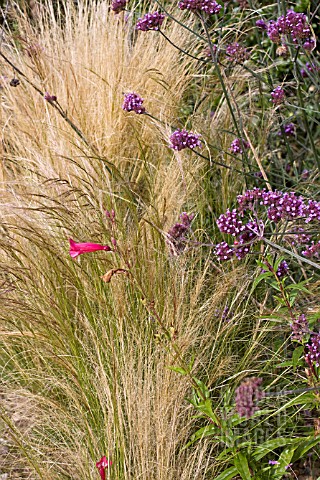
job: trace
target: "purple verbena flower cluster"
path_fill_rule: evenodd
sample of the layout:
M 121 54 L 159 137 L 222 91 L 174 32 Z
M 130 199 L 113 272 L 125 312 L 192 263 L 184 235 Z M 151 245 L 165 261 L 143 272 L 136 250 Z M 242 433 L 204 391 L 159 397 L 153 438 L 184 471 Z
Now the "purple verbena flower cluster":
M 167 244 L 169 245 L 170 251 L 172 255 L 176 256 L 183 252 L 186 246 L 187 239 L 187 235 L 190 231 L 192 221 L 194 217 L 194 214 L 188 214 L 184 211 L 179 217 L 181 221 L 176 223 L 167 231 Z
M 243 152 L 243 148 L 248 149 L 250 145 L 249 144 L 248 142 L 242 139 L 238 138 L 237 138 L 231 142 L 230 151 L 235 154 L 241 153 L 240 154 L 244 153 Z
M 305 360 L 306 362 L 311 368 L 315 366 L 318 367 L 320 366 L 320 334 L 314 334 L 310 339 L 309 344 L 305 345 L 308 350 L 308 351 L 305 356 Z
M 179 151 L 183 149 L 188 148 L 192 149 L 196 147 L 200 147 L 201 143 L 200 139 L 201 135 L 198 135 L 192 132 L 188 132 L 187 130 L 183 129 L 184 130 L 177 129 L 170 137 L 170 148 Z
M 217 224 L 219 229 L 222 233 L 226 233 L 235 236 L 241 232 L 245 228 L 241 220 L 239 219 L 237 210 L 235 209 L 231 211 L 230 212 L 229 208 L 225 214 L 221 214 L 217 221 Z
M 135 93 L 127 93 L 129 94 L 125 94 L 124 102 L 122 106 L 123 110 L 128 111 L 128 112 L 133 111 L 138 114 L 144 114 L 145 112 L 145 107 L 142 105 L 144 100 L 137 94 Z
M 285 93 L 281 86 L 278 86 L 271 92 L 272 102 L 275 106 L 282 104 L 284 101 L 285 97 Z
M 283 125 L 283 130 L 284 134 L 286 137 L 290 137 L 295 135 L 295 131 L 296 127 L 295 127 L 294 123 L 290 122 Z M 282 132 L 281 129 L 278 133 L 279 136 L 282 136 Z
M 319 258 L 320 248 L 320 241 L 319 241 L 316 243 L 312 242 L 310 246 L 307 246 L 306 250 L 302 251 L 302 255 L 303 255 L 308 258 L 315 257 Z
M 316 220 L 320 221 L 320 202 L 318 202 L 314 200 L 309 200 L 307 204 L 304 207 L 304 211 L 303 213 L 306 218 L 306 223 L 308 223 L 314 220 Z
M 208 14 L 218 14 L 222 7 L 222 6 L 218 4 L 215 0 L 181 0 L 178 5 L 178 6 L 181 10 L 185 10 L 185 9 L 189 10 L 193 12 L 198 12 L 202 11 Z
M 267 26 L 267 33 L 271 41 L 275 43 L 284 43 L 284 35 L 290 35 L 293 43 L 297 46 L 303 42 L 303 47 L 307 50 L 312 50 L 316 44 L 312 37 L 312 33 L 305 14 L 301 13 L 297 13 L 290 9 L 285 16 L 281 16 L 275 21 L 271 21 Z
M 235 399 L 236 405 L 236 410 L 238 414 L 242 417 L 250 418 L 253 414 L 259 410 L 259 408 L 256 403 L 264 397 L 264 393 L 261 389 L 262 379 L 255 377 L 250 378 L 246 378 L 240 385 L 236 390 L 236 395 Z
M 312 63 L 307 62 L 305 66 L 305 68 L 301 69 L 300 72 L 303 78 L 307 78 L 308 77 L 308 73 L 307 72 L 313 73 L 318 72 L 320 71 L 320 67 Z
M 215 254 L 220 261 L 224 261 L 229 260 L 234 256 L 234 250 L 235 249 L 231 248 L 225 241 L 220 243 L 215 246 Z
M 313 200 L 306 201 L 304 197 L 296 195 L 295 192 L 269 191 L 265 189 L 254 188 L 237 197 L 238 205 L 238 209 L 229 210 L 224 214 L 220 215 L 217 221 L 218 228 L 221 232 L 235 237 L 234 245 L 230 246 L 225 242 L 219 243 L 216 247 L 216 254 L 219 260 L 230 260 L 235 254 L 238 259 L 245 257 L 250 252 L 252 244 L 261 238 L 266 227 L 265 223 L 262 219 L 259 211 L 262 207 L 266 207 L 267 218 L 272 222 L 277 223 L 283 220 L 294 222 L 303 221 L 307 223 L 314 221 L 320 221 L 320 202 Z M 296 230 L 293 236 L 289 234 L 283 237 L 284 241 L 296 246 L 306 245 L 305 249 L 301 254 L 307 257 L 319 256 L 320 252 L 320 240 L 318 243 L 312 242 L 311 245 L 307 245 L 311 238 L 309 234 L 298 223 L 296 227 L 293 222 L 292 228 Z M 279 266 L 278 275 L 280 278 L 287 273 L 288 267 L 285 261 Z M 248 211 L 250 220 L 246 223 L 244 217 Z
M 248 59 L 249 58 L 249 54 L 248 50 L 237 42 L 228 45 L 226 49 L 226 54 L 228 58 L 228 60 L 233 61 L 240 63 L 241 63 Z
M 157 11 L 153 13 L 148 13 L 144 15 L 144 17 L 138 19 L 138 21 L 136 25 L 136 29 L 141 31 L 158 30 L 164 21 L 165 15 Z
M 277 270 L 276 274 L 278 278 L 282 278 L 288 273 L 289 269 L 289 267 L 286 261 L 283 260 L 280 264 Z
M 303 314 L 302 314 L 290 324 L 292 330 L 291 339 L 297 341 L 301 342 L 302 341 L 304 336 L 310 332 L 309 327 L 309 325 L 305 315 Z
M 111 5 L 111 9 L 117 14 L 121 12 L 122 11 L 124 11 L 127 3 L 127 0 L 113 0 Z

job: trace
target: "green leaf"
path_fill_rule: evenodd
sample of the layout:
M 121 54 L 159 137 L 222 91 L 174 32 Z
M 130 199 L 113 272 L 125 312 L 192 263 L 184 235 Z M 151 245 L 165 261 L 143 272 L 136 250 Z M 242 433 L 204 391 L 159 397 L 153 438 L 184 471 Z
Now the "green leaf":
M 292 364 L 294 368 L 295 370 L 296 368 L 299 360 L 301 356 L 304 351 L 304 347 L 303 345 L 296 348 L 295 349 L 292 355 Z
M 182 375 L 187 375 L 188 371 L 187 373 L 186 370 L 181 367 L 177 366 L 168 366 L 167 368 L 172 371 L 173 371 Z
M 232 480 L 237 473 L 238 473 L 237 468 L 233 467 L 231 467 L 227 469 L 215 478 L 215 480 Z
M 234 458 L 234 463 L 237 470 L 243 480 L 248 480 L 252 479 L 250 472 L 248 463 L 247 458 L 243 453 L 239 452 Z
M 260 460 L 270 452 L 280 447 L 286 446 L 295 443 L 299 442 L 301 440 L 300 438 L 296 439 L 292 439 L 284 437 L 280 437 L 275 439 L 267 441 L 262 444 L 258 446 L 253 454 L 253 458 L 256 460 Z
M 270 272 L 263 272 L 265 273 L 261 273 L 254 281 L 252 285 L 252 288 L 251 293 L 253 293 L 253 292 L 260 282 L 265 279 L 272 276 L 272 273 Z
M 320 436 L 315 437 L 310 440 L 303 441 L 296 449 L 296 450 L 292 458 L 293 462 L 294 462 L 304 456 L 308 451 L 319 443 L 320 443 Z

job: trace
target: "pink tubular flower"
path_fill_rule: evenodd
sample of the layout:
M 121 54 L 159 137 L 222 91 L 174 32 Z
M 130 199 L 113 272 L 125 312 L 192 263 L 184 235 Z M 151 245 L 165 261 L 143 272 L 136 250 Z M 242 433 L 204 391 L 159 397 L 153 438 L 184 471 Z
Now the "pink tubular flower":
M 102 480 L 106 480 L 106 469 L 113 464 L 112 463 L 112 462 L 107 459 L 106 456 L 103 456 L 96 464 L 96 466 L 99 472 L 100 476 Z
M 76 258 L 79 255 L 86 253 L 88 253 L 101 250 L 107 251 L 111 251 L 112 249 L 108 245 L 104 245 L 93 243 L 77 243 L 72 239 L 70 237 L 69 241 L 70 245 L 70 254 L 72 258 Z

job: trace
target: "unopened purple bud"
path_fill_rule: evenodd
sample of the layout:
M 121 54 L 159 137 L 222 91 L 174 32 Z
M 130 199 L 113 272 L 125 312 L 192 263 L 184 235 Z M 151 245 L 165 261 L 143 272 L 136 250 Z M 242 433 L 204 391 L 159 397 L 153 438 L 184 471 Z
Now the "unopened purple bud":
M 51 95 L 47 92 L 45 92 L 44 97 L 44 99 L 50 103 L 53 102 L 57 101 L 57 97 L 55 95 Z
M 256 26 L 261 29 L 263 30 L 267 30 L 267 25 L 265 21 L 261 19 L 260 19 L 256 21 Z

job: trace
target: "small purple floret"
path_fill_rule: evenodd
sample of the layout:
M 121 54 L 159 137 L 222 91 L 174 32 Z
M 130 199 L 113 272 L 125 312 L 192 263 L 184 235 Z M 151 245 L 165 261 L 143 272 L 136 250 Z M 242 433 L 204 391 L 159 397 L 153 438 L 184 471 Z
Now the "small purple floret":
M 267 30 L 267 25 L 265 21 L 261 19 L 260 19 L 256 21 L 256 26 L 261 29 L 263 30 Z

